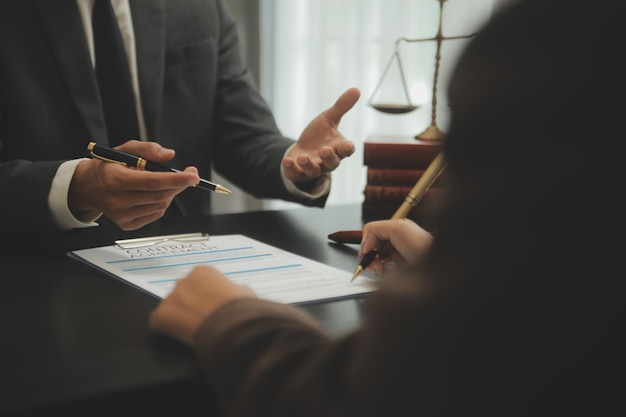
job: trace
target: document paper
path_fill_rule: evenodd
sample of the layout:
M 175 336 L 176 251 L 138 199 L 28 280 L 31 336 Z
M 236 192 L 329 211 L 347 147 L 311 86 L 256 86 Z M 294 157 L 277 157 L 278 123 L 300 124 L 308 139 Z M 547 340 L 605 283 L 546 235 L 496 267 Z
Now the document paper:
M 166 240 L 150 246 L 127 249 L 123 249 L 115 245 L 72 251 L 68 255 L 93 266 L 136 287 L 160 298 L 167 296 L 173 289 L 177 280 L 187 275 L 198 265 L 209 265 L 219 270 L 235 283 L 250 286 L 260 298 L 287 304 L 296 304 L 354 296 L 375 290 L 375 282 L 367 278 L 362 278 L 350 284 L 351 274 L 347 272 L 280 249 L 240 234 L 211 236 L 202 241 L 182 242 Z

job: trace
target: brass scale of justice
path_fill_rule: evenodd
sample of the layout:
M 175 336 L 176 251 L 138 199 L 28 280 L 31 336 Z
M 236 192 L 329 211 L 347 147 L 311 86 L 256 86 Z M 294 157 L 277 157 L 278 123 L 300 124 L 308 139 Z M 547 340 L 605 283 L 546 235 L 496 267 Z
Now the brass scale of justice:
M 477 33 L 461 36 L 444 37 L 442 33 L 443 11 L 443 5 L 448 0 L 434 0 L 439 2 L 439 20 L 438 31 L 435 37 L 414 39 L 400 38 L 396 40 L 393 54 L 386 67 L 367 104 L 380 112 L 391 114 L 405 114 L 415 110 L 419 107 L 412 103 L 410 98 L 400 55 L 399 46 L 401 42 L 413 43 L 413 42 L 436 41 L 436 51 L 431 110 L 431 124 L 421 133 L 415 136 L 416 139 L 425 140 L 440 140 L 444 133 L 438 128 L 436 119 L 437 115 L 437 91 L 441 54 L 441 50 L 442 42 L 448 40 L 466 39 L 475 36 Z M 372 103 L 373 99 L 380 89 L 394 61 L 397 63 L 404 94 L 406 98 L 406 103 Z

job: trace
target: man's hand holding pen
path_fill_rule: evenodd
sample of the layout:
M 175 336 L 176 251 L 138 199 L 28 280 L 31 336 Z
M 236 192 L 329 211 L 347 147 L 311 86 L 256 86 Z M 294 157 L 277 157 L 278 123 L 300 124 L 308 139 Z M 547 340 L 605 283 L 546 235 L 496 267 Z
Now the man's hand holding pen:
M 103 214 L 109 218 L 124 230 L 134 230 L 162 217 L 175 196 L 187 188 L 197 185 L 200 181 L 197 169 L 190 166 L 179 172 L 151 172 L 128 168 L 124 165 L 105 162 L 94 158 L 81 161 L 77 166 L 70 184 L 68 195 L 68 206 L 73 215 L 78 219 L 85 222 L 93 221 Z M 132 140 L 115 148 L 129 154 L 138 155 L 147 160 L 165 164 L 174 157 L 174 150 L 164 148 L 157 143 Z

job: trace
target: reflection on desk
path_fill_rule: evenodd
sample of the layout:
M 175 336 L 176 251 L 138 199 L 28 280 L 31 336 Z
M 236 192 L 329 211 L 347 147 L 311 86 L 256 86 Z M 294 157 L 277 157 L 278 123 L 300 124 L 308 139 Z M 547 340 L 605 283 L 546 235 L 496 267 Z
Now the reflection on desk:
M 83 414 L 128 411 L 156 415 L 175 413 L 188 415 L 207 414 L 210 392 L 198 374 L 191 351 L 173 341 L 153 335 L 147 327 L 147 317 L 159 300 L 102 273 L 70 259 L 64 254 L 69 250 L 112 244 L 113 240 L 161 234 L 200 232 L 211 234 L 241 233 L 275 246 L 323 263 L 352 272 L 357 262 L 357 246 L 338 245 L 327 240 L 327 236 L 337 230 L 361 228 L 359 204 L 340 206 L 229 214 L 158 222 L 133 232 L 124 232 L 107 222 L 98 227 L 73 231 L 63 238 L 41 244 L 30 242 L 1 244 L 0 315 L 0 370 L 0 415 L 48 415 L 52 412 Z M 332 333 L 339 335 L 354 329 L 361 320 L 364 297 L 300 306 L 312 314 Z

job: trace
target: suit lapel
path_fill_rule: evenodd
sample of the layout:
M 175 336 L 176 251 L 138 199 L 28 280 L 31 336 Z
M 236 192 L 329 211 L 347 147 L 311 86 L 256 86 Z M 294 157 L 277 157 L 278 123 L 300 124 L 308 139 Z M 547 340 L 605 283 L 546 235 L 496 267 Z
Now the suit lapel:
M 165 55 L 164 47 L 165 43 L 165 11 L 164 0 L 131 0 L 130 4 L 136 43 L 137 67 L 145 123 L 149 140 L 155 140 L 158 136 L 158 122 L 162 101 Z
M 84 139 L 86 143 L 90 140 L 107 143 L 104 117 L 98 94 L 96 81 L 82 23 L 75 0 L 54 1 L 44 0 L 37 0 L 42 20 L 50 41 L 52 49 L 59 63 L 59 68 L 62 73 L 72 99 L 90 137 Z

